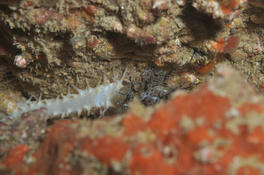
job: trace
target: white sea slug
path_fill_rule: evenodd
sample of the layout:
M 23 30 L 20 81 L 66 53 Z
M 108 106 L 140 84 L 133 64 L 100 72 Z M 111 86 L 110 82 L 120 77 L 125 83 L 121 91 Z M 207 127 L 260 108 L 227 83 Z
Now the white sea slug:
M 107 109 L 113 105 L 111 101 L 112 101 L 114 97 L 119 91 L 123 87 L 122 83 L 126 75 L 127 70 L 126 69 L 119 81 L 116 75 L 114 78 L 114 82 L 110 83 L 108 81 L 104 81 L 104 83 L 94 88 L 87 87 L 86 89 L 82 90 L 74 87 L 79 94 L 69 94 L 60 98 L 58 97 L 55 99 L 50 99 L 34 101 L 29 100 L 23 103 L 18 103 L 16 108 L 10 117 L 19 117 L 23 113 L 33 110 L 44 108 L 46 109 L 46 116 L 55 115 L 60 115 L 63 117 L 71 113 L 76 112 L 80 114 L 84 109 L 88 111 L 95 107 L 100 108 Z

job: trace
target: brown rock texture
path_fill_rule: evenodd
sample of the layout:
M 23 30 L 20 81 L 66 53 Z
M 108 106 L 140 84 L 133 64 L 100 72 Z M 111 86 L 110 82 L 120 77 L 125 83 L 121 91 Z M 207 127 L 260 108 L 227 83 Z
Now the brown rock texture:
M 71 175 L 210 175 L 251 175 L 264 174 L 264 135 L 263 131 L 264 109 L 264 98 L 261 93 L 264 89 L 264 43 L 264 0 L 258 0 L 125 0 L 0 0 L 0 174 L 29 175 L 48 175 L 52 174 Z M 23 113 L 20 117 L 12 118 L 12 114 L 20 102 L 35 103 L 39 100 L 52 99 L 60 100 L 62 95 L 73 94 L 79 89 L 95 88 L 108 81 L 113 82 L 121 77 L 126 72 L 123 83 L 123 87 L 112 100 L 113 108 L 107 109 L 97 108 L 77 114 L 72 113 L 63 118 L 59 115 L 55 116 L 48 116 L 44 107 Z
M 198 0 L 188 2 L 184 1 L 160 0 L 109 0 L 105 1 L 97 0 L 61 0 L 57 1 L 43 0 L 15 0 L 11 1 L 0 1 L 0 32 L 3 37 L 0 43 L 0 55 L 4 59 L 3 78 L 6 74 L 5 70 L 13 76 L 14 81 L 10 82 L 4 81 L 5 87 L 14 86 L 22 92 L 26 98 L 33 96 L 38 97 L 41 93 L 43 98 L 55 98 L 61 94 L 67 94 L 69 88 L 73 94 L 72 85 L 84 89 L 87 81 L 91 87 L 96 87 L 106 78 L 111 80 L 116 75 L 121 75 L 124 70 L 128 69 L 127 86 L 130 90 L 125 92 L 122 98 L 125 103 L 137 95 L 141 96 L 141 101 L 148 105 L 160 100 L 153 99 L 166 99 L 169 93 L 178 88 L 192 88 L 202 81 L 204 75 L 211 71 L 216 63 L 231 56 L 242 71 L 250 76 L 255 75 L 261 76 L 260 67 L 251 65 L 247 58 L 255 57 L 259 63 L 262 51 L 257 38 L 261 41 L 263 32 L 259 24 L 262 18 L 258 15 L 262 9 L 249 5 L 244 0 L 208 1 Z M 158 76 L 159 85 L 157 86 L 151 76 L 147 76 L 150 71 Z M 198 81 L 189 81 L 185 74 L 192 73 Z M 253 56 L 247 45 L 249 43 L 256 45 Z M 257 86 L 261 86 L 262 82 L 258 78 L 250 77 Z M 151 100 L 145 100 L 146 93 Z M 245 67 L 250 67 L 251 71 L 247 71 Z M 251 0 L 250 5 L 255 3 Z

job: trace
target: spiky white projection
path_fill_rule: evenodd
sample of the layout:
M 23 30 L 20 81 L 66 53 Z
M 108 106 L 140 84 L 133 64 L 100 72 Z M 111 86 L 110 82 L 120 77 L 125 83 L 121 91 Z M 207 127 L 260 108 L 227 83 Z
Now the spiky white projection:
M 66 96 L 62 96 L 61 98 L 57 97 L 56 99 L 50 99 L 35 101 L 31 101 L 29 100 L 23 103 L 18 103 L 16 108 L 11 116 L 12 117 L 16 117 L 21 116 L 21 114 L 29 111 L 38 109 L 45 108 L 47 116 L 56 115 L 60 115 L 63 117 L 71 113 L 76 112 L 79 114 L 84 110 L 90 111 L 93 107 L 107 109 L 112 106 L 113 106 L 112 101 L 115 96 L 120 90 L 123 86 L 122 83 L 126 75 L 126 69 L 119 81 L 117 77 L 114 78 L 114 82 L 111 83 L 105 80 L 104 83 L 94 88 L 87 87 L 86 89 L 82 90 L 75 87 L 78 94 L 67 94 Z

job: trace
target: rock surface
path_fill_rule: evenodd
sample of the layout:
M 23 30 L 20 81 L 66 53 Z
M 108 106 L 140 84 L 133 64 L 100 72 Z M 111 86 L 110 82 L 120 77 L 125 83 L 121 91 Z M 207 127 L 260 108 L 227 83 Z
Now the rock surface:
M 176 91 L 168 102 L 153 107 L 145 108 L 137 102 L 132 103 L 129 112 L 121 116 L 91 121 L 84 121 L 62 120 L 56 122 L 47 129 L 42 143 L 37 147 L 33 148 L 25 143 L 17 145 L 4 156 L 1 162 L 1 174 L 7 174 L 11 172 L 15 174 L 88 174 L 111 174 L 154 175 L 173 175 L 190 174 L 195 175 L 202 174 L 206 175 L 217 174 L 239 175 L 244 174 L 262 174 L 264 162 L 263 147 L 264 142 L 263 123 L 264 119 L 263 96 L 255 93 L 253 88 L 229 65 L 217 65 L 216 77 L 190 93 L 183 91 Z
M 120 99 L 126 103 L 136 96 L 140 96 L 143 103 L 149 105 L 156 103 L 161 99 L 166 99 L 171 92 L 178 88 L 192 88 L 204 80 L 203 75 L 209 73 L 217 62 L 228 59 L 233 61 L 235 66 L 248 76 L 248 77 L 258 88 L 262 89 L 263 83 L 262 77 L 263 39 L 263 16 L 262 1 L 228 0 L 223 1 L 217 0 L 208 1 L 200 0 L 187 1 L 157 0 L 109 0 L 105 1 L 97 0 L 61 0 L 57 1 L 43 0 L 16 0 L 8 1 L 1 0 L 0 5 L 0 32 L 3 37 L 0 43 L 1 64 L 0 69 L 0 79 L 3 79 L 2 89 L 9 89 L 13 87 L 12 91 L 20 91 L 26 99 L 32 96 L 38 97 L 41 93 L 43 98 L 55 98 L 62 94 L 67 94 L 69 89 L 73 93 L 72 85 L 82 89 L 87 87 L 86 81 L 92 88 L 102 83 L 104 78 L 112 80 L 115 75 L 121 75 L 126 68 L 129 74 L 126 78 L 128 90 L 120 95 Z M 123 108 L 119 105 L 116 109 Z
M 56 1 L 46 0 L 0 0 L 0 102 L 0 174 L 32 175 L 45 174 L 111 175 L 115 174 L 134 175 L 213 175 L 252 175 L 263 174 L 264 158 L 264 135 L 263 131 L 264 109 L 264 98 L 261 93 L 264 89 L 264 46 L 264 29 L 264 0 L 190 0 L 134 0 L 60 0 Z M 80 115 L 70 114 L 64 118 L 60 116 L 48 116 L 44 108 L 26 112 L 17 118 L 9 118 L 18 104 L 26 100 L 30 103 L 39 99 L 59 98 L 60 94 L 75 93 L 73 86 L 83 90 L 88 86 L 97 87 L 108 79 L 112 82 L 123 74 L 124 70 L 128 70 L 122 88 L 113 100 L 114 109 L 94 109 L 88 112 L 84 110 Z

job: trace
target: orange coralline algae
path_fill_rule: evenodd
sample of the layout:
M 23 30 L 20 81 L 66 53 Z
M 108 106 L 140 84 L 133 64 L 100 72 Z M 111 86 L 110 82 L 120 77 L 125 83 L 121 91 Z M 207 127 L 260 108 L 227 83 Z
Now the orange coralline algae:
M 151 144 L 147 145 L 139 145 L 134 149 L 132 157 L 129 166 L 132 175 L 142 174 L 147 175 L 162 174 L 171 175 L 175 174 L 175 169 L 172 164 L 170 164 L 167 162 L 162 154 L 155 145 Z
M 190 93 L 178 93 L 166 103 L 153 111 L 152 115 L 144 116 L 144 111 L 132 111 L 122 116 L 91 121 L 85 121 L 79 122 L 68 120 L 57 121 L 48 129 L 44 140 L 36 150 L 31 150 L 25 145 L 15 147 L 5 155 L 0 165 L 0 173 L 5 174 L 9 173 L 20 174 L 59 174 L 68 175 L 105 174 L 111 172 L 115 174 L 148 175 L 181 175 L 185 174 L 200 175 L 221 175 L 260 174 L 264 165 L 264 135 L 263 126 L 264 118 L 262 104 L 249 102 L 234 103 L 228 96 L 218 94 L 219 90 L 212 89 L 211 81 L 195 91 Z M 30 157 L 35 161 L 26 161 Z
M 259 171 L 251 167 L 242 167 L 241 169 L 240 167 L 237 173 L 237 175 L 261 175 L 262 174 L 260 170 Z
M 223 52 L 223 49 L 225 44 L 225 40 L 226 39 L 222 38 L 220 39 L 215 43 L 212 45 L 211 49 L 212 51 Z
M 158 109 L 149 122 L 149 126 L 154 132 L 159 133 L 166 133 L 171 130 L 175 130 L 178 126 L 182 116 L 188 116 L 194 118 L 201 117 L 205 117 L 206 120 L 203 126 L 208 122 L 212 123 L 223 116 L 223 115 L 229 108 L 229 104 L 228 99 L 214 95 L 213 93 L 209 91 L 206 88 L 202 90 L 193 94 L 187 95 L 178 96 L 177 98 L 173 99 L 166 105 L 162 108 Z
M 222 10 L 224 14 L 230 14 L 234 8 L 235 9 L 239 5 L 241 0 L 225 0 L 221 1 L 220 5 Z
M 196 69 L 198 73 L 202 75 L 206 75 L 208 73 L 212 70 L 216 63 L 214 59 L 213 61 L 211 61 L 207 64 L 197 68 L 198 69 Z
M 244 116 L 246 115 L 250 112 L 253 111 L 260 113 L 263 111 L 262 105 L 261 107 L 259 104 L 249 103 L 245 103 L 238 108 L 240 113 L 242 113 L 240 114 Z
M 123 125 L 125 128 L 124 135 L 126 136 L 130 136 L 135 134 L 140 131 L 144 130 L 146 126 L 146 123 L 139 117 L 134 114 L 131 114 L 127 116 L 123 121 Z
M 19 145 L 15 147 L 8 152 L 6 158 L 2 161 L 4 162 L 2 162 L 4 166 L 12 168 L 10 167 L 16 167 L 14 166 L 21 164 L 19 163 L 23 162 L 23 159 L 24 155 L 31 149 L 26 145 Z
M 235 35 L 234 35 L 232 36 L 231 36 L 224 38 L 219 39 L 216 43 L 212 45 L 211 50 L 214 51 L 221 53 L 230 53 L 234 52 L 237 48 L 240 42 L 240 37 Z
M 257 127 L 250 133 L 249 133 L 246 139 L 249 143 L 259 144 L 260 143 L 264 140 L 264 132 L 263 132 L 261 127 Z
M 87 152 L 96 157 L 107 165 L 110 165 L 111 161 L 121 161 L 123 158 L 128 149 L 128 147 L 126 143 L 121 139 L 123 138 L 118 138 L 107 136 L 101 138 L 92 140 L 90 139 L 86 139 L 82 144 L 81 150 L 84 152 Z
M 223 48 L 223 52 L 226 53 L 230 53 L 234 52 L 237 48 L 240 42 L 240 37 L 235 35 L 233 36 L 231 36 L 226 39 L 226 43 L 224 47 Z

